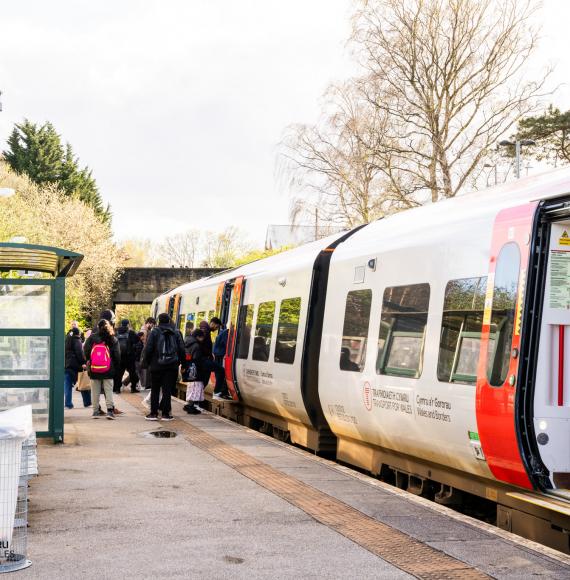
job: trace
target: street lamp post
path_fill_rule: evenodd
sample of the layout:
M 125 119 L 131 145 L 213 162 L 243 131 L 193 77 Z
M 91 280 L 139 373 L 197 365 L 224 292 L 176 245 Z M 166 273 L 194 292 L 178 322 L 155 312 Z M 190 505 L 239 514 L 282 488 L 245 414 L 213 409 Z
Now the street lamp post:
M 484 168 L 493 169 L 494 171 L 494 185 L 496 186 L 498 183 L 497 164 L 493 165 L 489 163 L 485 163 L 483 166 Z M 489 175 L 487 175 L 487 184 L 486 182 L 487 188 L 489 185 Z
M 515 142 L 508 140 L 503 140 L 499 142 L 499 146 L 515 146 L 515 176 L 518 180 L 520 178 L 521 154 L 521 146 L 531 146 L 536 144 L 535 140 L 528 139 L 518 140 L 518 138 Z

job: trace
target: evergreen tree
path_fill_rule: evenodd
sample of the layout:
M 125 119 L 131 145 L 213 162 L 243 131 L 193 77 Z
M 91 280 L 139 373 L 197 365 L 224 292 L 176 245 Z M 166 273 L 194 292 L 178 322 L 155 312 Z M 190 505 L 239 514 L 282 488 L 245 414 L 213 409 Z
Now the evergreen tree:
M 74 154 L 70 143 L 63 144 L 60 137 L 51 123 L 47 122 L 41 126 L 26 120 L 22 123 L 16 124 L 8 139 L 8 150 L 3 152 L 4 158 L 11 168 L 18 173 L 27 175 L 32 181 L 39 185 L 52 184 L 58 187 L 66 196 L 80 200 L 93 209 L 102 222 L 109 223 L 111 218 L 109 205 L 105 208 L 95 180 L 89 167 L 80 168 L 78 159 Z
M 526 117 L 519 121 L 516 139 L 534 139 L 537 144 L 534 154 L 538 160 L 545 160 L 556 166 L 560 161 L 564 164 L 570 163 L 570 111 L 562 112 L 557 108 L 550 105 L 546 111 L 540 115 Z

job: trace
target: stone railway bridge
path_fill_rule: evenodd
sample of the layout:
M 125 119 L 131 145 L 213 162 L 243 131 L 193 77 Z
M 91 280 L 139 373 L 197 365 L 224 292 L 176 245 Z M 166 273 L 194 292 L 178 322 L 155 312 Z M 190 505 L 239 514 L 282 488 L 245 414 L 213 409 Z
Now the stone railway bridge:
M 113 298 L 113 307 L 120 304 L 151 304 L 155 297 L 182 284 L 219 273 L 225 269 L 213 268 L 148 268 L 141 267 L 137 268 L 125 268 L 117 281 L 116 289 Z

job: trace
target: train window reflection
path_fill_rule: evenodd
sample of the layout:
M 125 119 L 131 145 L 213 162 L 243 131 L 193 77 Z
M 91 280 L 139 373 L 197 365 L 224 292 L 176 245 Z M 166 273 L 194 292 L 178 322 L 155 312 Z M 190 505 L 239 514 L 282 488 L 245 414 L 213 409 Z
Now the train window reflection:
M 346 371 L 363 372 L 365 364 L 367 339 L 369 330 L 369 322 L 372 298 L 372 291 L 369 289 L 348 292 L 346 303 L 340 358 L 340 369 Z
M 251 339 L 251 334 L 254 310 L 254 304 L 242 305 L 240 309 L 238 324 L 238 333 L 237 358 L 242 359 L 248 359 L 249 347 Z
M 377 374 L 418 378 L 422 370 L 423 349 L 425 340 L 425 329 L 427 324 L 430 290 L 429 284 L 418 284 L 406 286 L 390 287 L 384 291 L 376 368 Z
M 450 281 L 446 286 L 440 340 L 438 364 L 438 380 L 445 382 L 476 384 L 477 372 L 487 280 L 485 276 Z
M 253 360 L 262 361 L 268 361 L 271 344 L 275 311 L 275 301 L 262 303 L 259 305 L 255 332 L 252 356 Z
M 503 246 L 497 259 L 494 281 L 492 310 L 490 325 L 490 333 L 493 340 L 489 340 L 487 374 L 489 382 L 492 386 L 501 386 L 506 379 L 509 367 L 517 297 L 520 263 L 520 252 L 517 244 L 512 242 Z
M 282 300 L 280 307 L 279 317 L 274 358 L 275 362 L 290 364 L 294 363 L 296 348 L 301 306 L 301 297 Z

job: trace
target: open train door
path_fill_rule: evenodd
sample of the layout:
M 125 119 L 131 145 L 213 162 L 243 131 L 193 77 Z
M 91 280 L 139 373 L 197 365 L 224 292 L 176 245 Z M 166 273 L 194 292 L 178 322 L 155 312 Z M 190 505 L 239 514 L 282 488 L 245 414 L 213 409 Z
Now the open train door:
M 524 456 L 521 451 L 517 426 L 517 407 L 516 402 L 520 361 L 521 320 L 529 260 L 530 242 L 537 203 L 531 203 L 504 210 L 499 213 L 494 224 L 482 330 L 477 382 L 476 407 L 478 433 L 485 458 L 492 473 L 499 480 L 529 489 L 533 487 L 527 472 Z
M 237 401 L 239 398 L 239 388 L 236 376 L 235 367 L 235 353 L 237 341 L 238 319 L 240 308 L 242 302 L 245 280 L 243 276 L 236 277 L 238 278 L 221 283 L 218 289 L 216 309 L 223 324 L 227 326 L 228 330 L 228 337 L 224 362 L 225 375 L 229 391 L 233 399 Z
M 519 377 L 520 396 L 518 408 L 519 430 L 521 434 L 521 445 L 530 468 L 531 479 L 536 487 L 570 500 L 570 359 L 570 201 L 555 199 L 542 203 L 537 213 L 533 235 L 525 313 L 525 325 L 521 345 L 521 355 L 526 363 Z

